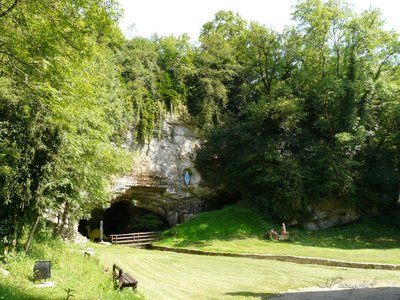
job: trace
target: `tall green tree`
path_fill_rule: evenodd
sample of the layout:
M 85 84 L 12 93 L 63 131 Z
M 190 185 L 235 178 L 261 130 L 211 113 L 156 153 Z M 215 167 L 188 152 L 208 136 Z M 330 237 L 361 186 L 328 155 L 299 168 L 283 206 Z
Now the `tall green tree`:
M 190 76 L 195 73 L 195 67 L 193 63 L 194 55 L 194 50 L 187 35 L 183 35 L 183 36 L 176 38 L 172 36 L 157 38 L 155 41 L 157 46 L 158 58 L 158 64 L 160 67 L 160 74 L 158 82 L 158 87 L 160 95 L 170 112 L 177 114 L 181 114 L 186 112 L 188 86 L 186 86 L 186 79 Z
M 115 1 L 72 1 L 64 0 L 48 2 L 26 1 L 2 1 L 0 13 L 0 78 L 1 86 L 0 175 L 2 183 L 0 190 L 0 200 L 1 214 L 0 235 L 9 239 L 18 239 L 27 225 L 37 224 L 45 210 L 72 202 L 69 212 L 78 217 L 95 202 L 99 202 L 100 194 L 104 195 L 106 180 L 116 168 L 107 165 L 115 154 L 109 143 L 123 128 L 122 122 L 109 122 L 104 115 L 107 111 L 121 115 L 117 110 L 126 109 L 123 98 L 118 96 L 120 108 L 117 103 L 109 104 L 112 95 L 102 87 L 120 85 L 117 72 L 113 71 L 114 82 L 100 69 L 94 69 L 90 64 L 103 62 L 104 72 L 114 70 L 103 61 L 112 60 L 113 54 L 98 48 L 116 47 L 121 40 L 115 30 L 118 13 Z M 90 83 L 85 76 L 93 76 Z M 103 109 L 94 108 L 94 103 Z M 87 201 L 79 201 L 85 197 Z
M 214 20 L 206 23 L 203 28 L 200 38 L 201 45 L 195 57 L 194 62 L 197 70 L 187 79 L 188 91 L 188 109 L 198 120 L 205 128 L 211 128 L 224 123 L 224 118 L 230 106 L 234 104 L 235 93 L 234 88 L 240 85 L 240 78 L 242 67 L 236 52 L 236 47 L 240 41 L 240 37 L 246 30 L 247 23 L 239 15 L 232 12 L 221 11 L 217 13 Z

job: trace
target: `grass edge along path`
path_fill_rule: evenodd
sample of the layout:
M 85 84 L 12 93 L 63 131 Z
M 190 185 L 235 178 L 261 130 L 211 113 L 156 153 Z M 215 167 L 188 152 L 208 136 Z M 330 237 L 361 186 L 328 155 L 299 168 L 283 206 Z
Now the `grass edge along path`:
M 308 264 L 326 266 L 349 268 L 367 269 L 388 270 L 400 270 L 400 265 L 398 264 L 367 263 L 359 262 L 350 262 L 338 260 L 320 258 L 286 255 L 262 254 L 236 253 L 206 251 L 200 250 L 180 248 L 172 248 L 168 247 L 151 245 L 150 249 L 155 250 L 198 255 L 216 256 L 235 257 L 258 259 L 266 259 L 303 264 Z

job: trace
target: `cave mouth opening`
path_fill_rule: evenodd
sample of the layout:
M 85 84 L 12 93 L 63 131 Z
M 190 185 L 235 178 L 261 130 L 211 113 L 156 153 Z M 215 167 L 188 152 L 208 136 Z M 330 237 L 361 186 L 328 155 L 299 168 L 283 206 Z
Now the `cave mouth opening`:
M 131 201 L 121 201 L 114 203 L 107 209 L 96 209 L 91 212 L 91 218 L 87 220 L 82 219 L 79 223 L 78 230 L 81 234 L 96 242 L 100 237 L 100 222 L 103 221 L 103 235 L 105 240 L 107 240 L 111 234 L 118 234 L 148 231 L 161 231 L 169 227 L 167 222 L 163 217 L 152 211 L 134 206 Z
M 226 206 L 232 205 L 239 202 L 243 200 L 241 192 L 237 191 L 230 191 L 218 190 L 216 194 L 213 198 L 209 199 L 202 208 L 205 211 L 219 210 Z

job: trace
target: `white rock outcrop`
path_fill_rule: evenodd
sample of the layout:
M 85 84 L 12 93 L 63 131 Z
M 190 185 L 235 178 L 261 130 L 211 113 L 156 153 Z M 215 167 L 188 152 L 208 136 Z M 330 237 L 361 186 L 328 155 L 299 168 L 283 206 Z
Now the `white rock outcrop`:
M 201 210 L 205 200 L 209 198 L 214 194 L 214 190 L 206 186 L 194 164 L 198 151 L 202 145 L 198 129 L 192 124 L 182 121 L 175 117 L 167 117 L 162 123 L 159 134 L 159 138 L 154 138 L 144 145 L 136 146 L 132 144 L 128 145 L 131 150 L 137 153 L 132 165 L 132 173 L 116 178 L 112 188 L 113 202 L 124 200 L 135 200 L 135 205 L 155 212 L 163 216 L 172 225 L 185 220 Z M 185 172 L 189 181 L 185 183 L 184 178 Z

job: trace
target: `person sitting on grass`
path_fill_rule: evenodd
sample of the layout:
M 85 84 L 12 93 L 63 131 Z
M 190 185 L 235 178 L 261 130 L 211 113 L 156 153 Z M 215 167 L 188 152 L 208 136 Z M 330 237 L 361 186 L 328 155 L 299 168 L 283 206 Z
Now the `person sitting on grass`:
M 269 233 L 269 236 L 271 240 L 277 240 L 278 238 L 278 233 L 273 229 L 271 229 Z

